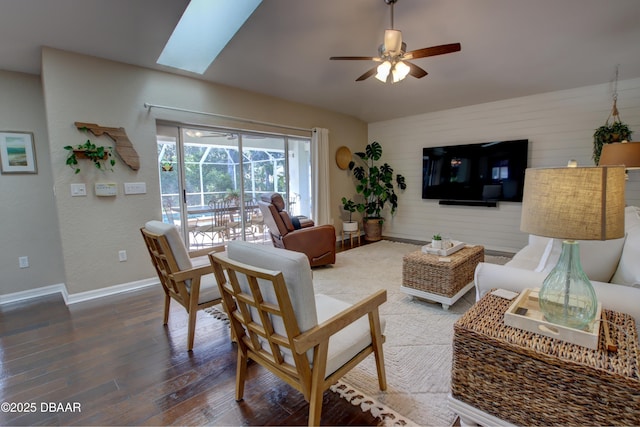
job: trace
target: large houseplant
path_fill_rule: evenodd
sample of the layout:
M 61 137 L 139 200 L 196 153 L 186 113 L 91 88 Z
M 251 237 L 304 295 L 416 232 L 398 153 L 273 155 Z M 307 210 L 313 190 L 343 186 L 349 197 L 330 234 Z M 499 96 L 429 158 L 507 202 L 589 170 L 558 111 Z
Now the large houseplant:
M 365 233 L 365 241 L 375 241 L 381 239 L 381 229 L 383 221 L 382 212 L 388 202 L 391 216 L 395 213 L 398 205 L 398 198 L 395 189 L 406 190 L 405 178 L 399 174 L 394 175 L 394 169 L 387 163 L 379 164 L 382 154 L 382 147 L 376 140 L 366 146 L 364 152 L 355 152 L 357 163 L 352 160 L 349 164 L 349 168 L 357 181 L 356 186 L 356 192 L 362 196 L 362 201 L 355 204 L 358 212 L 363 213 L 363 226 Z

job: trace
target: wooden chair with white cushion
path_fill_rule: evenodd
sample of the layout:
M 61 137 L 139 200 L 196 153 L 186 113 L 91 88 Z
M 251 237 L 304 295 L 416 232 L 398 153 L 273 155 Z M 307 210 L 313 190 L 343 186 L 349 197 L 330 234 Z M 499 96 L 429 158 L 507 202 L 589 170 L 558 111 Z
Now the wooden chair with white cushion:
M 321 416 L 323 392 L 372 352 L 375 357 L 380 390 L 386 390 L 386 378 L 382 346 L 384 325 L 379 316 L 379 306 L 386 301 L 386 290 L 381 290 L 353 305 L 324 295 L 314 295 L 311 269 L 307 256 L 303 253 L 240 241 L 233 241 L 228 244 L 227 253 L 213 253 L 209 255 L 222 294 L 223 304 L 231 322 L 232 332 L 238 344 L 238 357 L 236 383 L 236 400 L 243 400 L 248 359 L 252 360 L 265 367 L 302 393 L 309 404 L 309 425 L 318 425 Z
M 165 294 L 164 324 L 167 325 L 171 299 L 175 300 L 185 308 L 188 314 L 188 351 L 193 349 L 196 319 L 196 311 L 222 303 L 220 293 L 210 261 L 206 255 L 213 251 L 218 252 L 224 250 L 224 246 L 211 247 L 189 253 L 181 237 L 177 228 L 173 225 L 154 220 L 147 222 L 141 231 L 154 266 Z

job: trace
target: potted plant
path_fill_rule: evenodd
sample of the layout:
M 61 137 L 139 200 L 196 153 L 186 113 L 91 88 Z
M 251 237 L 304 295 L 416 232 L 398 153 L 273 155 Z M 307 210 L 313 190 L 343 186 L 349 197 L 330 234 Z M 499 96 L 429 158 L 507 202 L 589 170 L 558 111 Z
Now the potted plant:
M 224 200 L 232 205 L 238 205 L 240 200 L 240 192 L 237 190 L 231 189 L 227 189 L 224 198 Z
M 342 199 L 343 209 L 349 213 L 349 221 L 343 221 L 343 231 L 348 232 L 354 232 L 358 230 L 358 222 L 352 220 L 352 215 L 357 209 L 356 203 L 344 197 Z
M 380 144 L 375 141 L 366 146 L 364 152 L 355 152 L 358 165 L 353 161 L 348 164 L 357 182 L 355 191 L 363 197 L 363 202 L 355 204 L 357 211 L 363 213 L 363 226 L 365 233 L 365 240 L 370 241 L 381 240 L 381 232 L 384 219 L 381 214 L 387 203 L 389 203 L 391 216 L 395 213 L 398 205 L 398 200 L 396 192 L 396 187 L 400 190 L 406 190 L 405 178 L 399 174 L 394 175 L 392 167 L 386 163 L 379 165 L 383 150 Z
M 602 126 L 597 129 L 594 134 L 593 149 L 593 159 L 596 165 L 598 165 L 601 152 L 603 145 L 609 143 L 620 142 L 624 140 L 631 140 L 632 131 L 630 131 L 628 125 L 618 120 L 617 120 L 610 124 L 607 122 Z
M 108 170 L 113 171 L 113 167 L 115 164 L 115 159 L 112 158 L 112 147 L 101 146 L 97 146 L 88 139 L 85 143 L 75 146 L 65 146 L 64 149 L 70 151 L 66 159 L 66 164 L 74 170 L 76 174 L 80 173 L 80 169 L 78 161 L 80 159 L 87 159 L 91 161 L 98 170 Z
M 440 234 L 434 234 L 432 237 L 431 247 L 434 249 L 442 249 L 442 239 Z
M 616 89 L 613 96 L 613 103 L 612 110 L 604 125 L 595 130 L 593 144 L 593 159 L 596 165 L 598 165 L 603 145 L 616 142 L 620 142 L 624 140 L 631 140 L 632 133 L 627 125 L 621 121 L 617 107 L 617 68 L 616 71 Z M 613 117 L 613 121 L 610 125 L 609 120 Z

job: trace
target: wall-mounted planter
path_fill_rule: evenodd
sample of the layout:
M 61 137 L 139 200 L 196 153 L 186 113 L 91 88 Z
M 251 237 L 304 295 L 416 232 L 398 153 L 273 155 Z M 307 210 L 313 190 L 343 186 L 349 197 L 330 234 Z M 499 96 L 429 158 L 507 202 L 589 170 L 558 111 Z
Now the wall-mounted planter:
M 112 158 L 112 147 L 97 146 L 88 139 L 85 143 L 77 146 L 65 146 L 64 149 L 69 151 L 65 164 L 74 169 L 76 175 L 79 173 L 80 169 L 78 160 L 86 159 L 92 162 L 97 169 L 113 171 L 113 167 L 115 164 L 115 159 Z
M 96 159 L 100 160 L 104 160 L 108 159 L 109 155 L 108 152 L 104 152 L 100 158 L 100 155 L 95 151 L 91 151 L 75 149 L 74 148 L 73 153 L 77 159 L 88 159 L 92 160 Z

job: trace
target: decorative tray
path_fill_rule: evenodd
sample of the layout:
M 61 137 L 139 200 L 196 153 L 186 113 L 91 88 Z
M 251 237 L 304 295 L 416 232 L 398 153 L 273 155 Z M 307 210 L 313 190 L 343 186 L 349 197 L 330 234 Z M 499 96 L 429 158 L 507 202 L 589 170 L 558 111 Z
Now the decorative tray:
M 431 244 L 429 244 L 422 246 L 422 252 L 425 253 L 434 254 L 442 256 L 448 256 L 460 250 L 466 246 L 466 243 L 458 241 L 451 241 L 452 247 L 445 249 L 440 249 L 432 248 Z
M 598 301 L 597 313 L 594 321 L 584 330 L 580 330 L 548 322 L 540 310 L 538 296 L 539 288 L 533 289 L 524 289 L 504 314 L 504 320 L 506 325 L 521 329 L 592 349 L 597 349 L 600 331 L 601 303 Z

